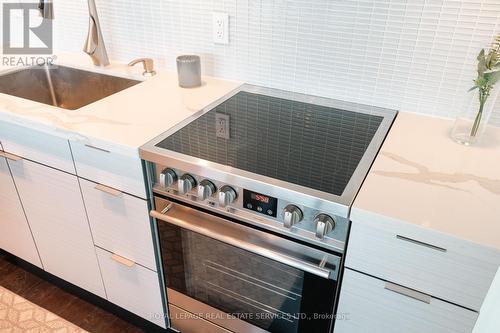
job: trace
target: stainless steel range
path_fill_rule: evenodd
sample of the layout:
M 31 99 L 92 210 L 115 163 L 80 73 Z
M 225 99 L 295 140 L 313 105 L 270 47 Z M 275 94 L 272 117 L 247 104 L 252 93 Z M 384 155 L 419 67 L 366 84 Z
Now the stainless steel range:
M 246 85 L 155 139 L 141 148 L 141 157 L 148 162 L 155 206 L 151 213 L 156 222 L 171 327 L 184 332 L 328 332 L 332 331 L 346 240 L 348 235 L 350 207 L 396 115 L 396 111 L 253 86 Z

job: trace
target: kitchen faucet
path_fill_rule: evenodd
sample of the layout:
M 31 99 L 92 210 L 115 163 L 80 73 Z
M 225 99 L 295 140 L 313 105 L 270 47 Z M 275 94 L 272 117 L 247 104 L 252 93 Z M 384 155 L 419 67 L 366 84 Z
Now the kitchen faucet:
M 106 50 L 99 22 L 95 0 L 88 0 L 89 20 L 89 29 L 88 34 L 83 51 L 89 55 L 96 66 L 108 66 L 110 63 Z M 46 19 L 54 19 L 52 0 L 40 0 L 38 8 L 39 8 L 41 16 Z
M 39 3 L 38 8 L 40 11 L 40 15 L 45 19 L 54 19 L 53 9 L 53 5 L 52 0 L 40 0 Z
M 106 50 L 99 22 L 97 10 L 95 3 L 95 0 L 88 0 L 89 16 L 89 29 L 87 39 L 84 48 L 84 52 L 88 54 L 92 59 L 94 65 L 99 66 L 106 66 L 110 65 L 108 56 Z

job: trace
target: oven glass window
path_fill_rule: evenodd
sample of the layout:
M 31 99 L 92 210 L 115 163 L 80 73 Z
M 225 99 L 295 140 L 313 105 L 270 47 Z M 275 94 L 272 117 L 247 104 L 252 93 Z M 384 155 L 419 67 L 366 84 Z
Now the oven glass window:
M 161 241 L 162 258 L 167 288 L 172 289 L 184 295 L 266 330 L 277 333 L 310 332 L 329 332 L 331 325 L 336 286 L 336 282 L 319 277 L 210 238 L 166 223 L 159 222 L 158 229 Z M 169 298 L 169 302 L 175 302 Z

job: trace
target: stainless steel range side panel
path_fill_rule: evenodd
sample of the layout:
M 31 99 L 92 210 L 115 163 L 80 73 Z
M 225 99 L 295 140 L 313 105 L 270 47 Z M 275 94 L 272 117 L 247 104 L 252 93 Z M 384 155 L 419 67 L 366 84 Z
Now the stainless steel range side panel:
M 147 161 L 180 169 L 211 179 L 215 179 L 227 183 L 292 202 L 296 202 L 315 209 L 348 218 L 350 211 L 350 207 L 380 148 L 396 116 L 398 111 L 341 101 L 249 85 L 243 85 L 223 98 L 208 106 L 149 142 L 140 148 L 140 157 Z M 158 143 L 223 102 L 241 91 L 268 95 L 270 96 L 345 110 L 384 117 L 374 136 L 341 196 L 331 194 L 261 175 L 230 167 L 157 147 Z

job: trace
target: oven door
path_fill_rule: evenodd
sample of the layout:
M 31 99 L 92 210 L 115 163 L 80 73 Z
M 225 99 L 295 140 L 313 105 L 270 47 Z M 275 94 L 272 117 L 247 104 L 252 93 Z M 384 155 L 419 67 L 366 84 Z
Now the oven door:
M 337 254 L 316 249 L 274 234 L 241 224 L 225 218 L 155 196 L 155 210 L 151 211 L 151 216 L 156 218 L 161 251 L 161 257 L 167 290 L 171 327 L 185 333 L 194 332 L 268 332 L 282 333 L 305 332 L 325 333 L 331 331 L 337 288 L 337 280 L 341 257 Z

